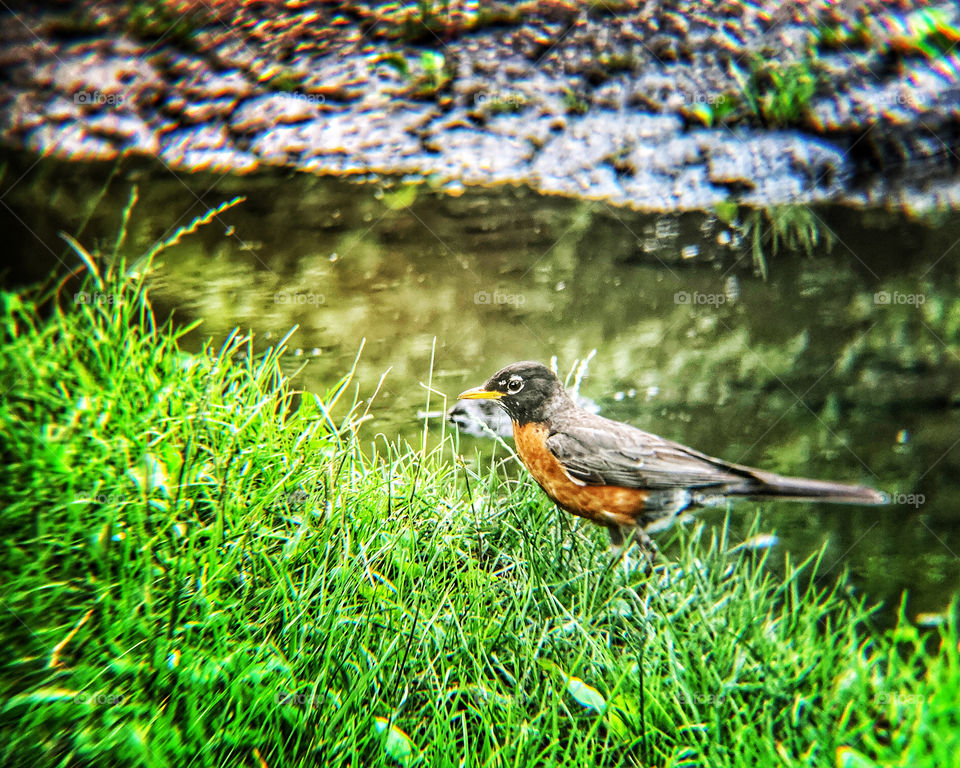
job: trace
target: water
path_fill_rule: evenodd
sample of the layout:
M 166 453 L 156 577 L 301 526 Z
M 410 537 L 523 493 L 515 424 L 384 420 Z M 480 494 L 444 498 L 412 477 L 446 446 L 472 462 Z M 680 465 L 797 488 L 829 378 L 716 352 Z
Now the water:
M 369 396 L 389 368 L 364 433 L 419 442 L 427 383 L 432 383 L 431 408 L 439 408 L 504 364 L 522 359 L 558 360 L 563 372 L 596 349 L 582 391 L 610 415 L 717 456 L 783 473 L 871 484 L 894 495 L 888 508 L 741 503 L 734 514 L 735 535 L 744 535 L 756 510 L 762 509 L 762 530 L 779 534 L 777 547 L 799 560 L 828 541 L 825 570 L 850 569 L 856 588 L 893 606 L 908 589 L 910 615 L 943 610 L 960 582 L 958 399 L 960 395 L 960 214 L 914 217 L 898 213 L 831 208 L 738 213 L 734 227 L 714 215 L 644 215 L 596 203 L 541 197 L 520 189 L 470 190 L 455 198 L 420 187 L 282 174 L 243 177 L 177 176 L 152 165 L 80 166 L 12 156 L 3 185 L 3 223 L 13 282 L 38 278 L 62 261 L 74 264 L 56 231 L 76 232 L 90 216 L 80 241 L 109 250 L 132 185 L 140 192 L 125 249 L 141 253 L 177 225 L 238 194 L 248 199 L 164 254 L 151 287 L 155 305 L 185 322 L 204 319 L 185 342 L 197 349 L 204 338 L 222 339 L 235 326 L 253 331 L 259 348 L 274 342 L 296 324 L 289 362 L 299 388 L 321 392 L 349 369 L 364 339 L 357 377 L 361 397 Z M 758 277 L 750 247 L 753 233 L 787 235 L 811 225 L 821 238 L 810 254 L 764 249 L 768 280 Z M 722 509 L 703 514 L 710 521 L 723 521 Z

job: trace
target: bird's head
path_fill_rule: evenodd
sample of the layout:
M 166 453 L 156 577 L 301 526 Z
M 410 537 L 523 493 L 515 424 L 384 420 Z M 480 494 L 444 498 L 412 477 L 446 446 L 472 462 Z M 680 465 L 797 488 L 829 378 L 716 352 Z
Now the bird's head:
M 548 368 L 537 362 L 524 361 L 509 365 L 497 372 L 483 385 L 461 393 L 457 399 L 489 399 L 494 400 L 505 409 L 512 419 L 520 424 L 543 421 L 554 409 L 568 398 L 558 377 Z

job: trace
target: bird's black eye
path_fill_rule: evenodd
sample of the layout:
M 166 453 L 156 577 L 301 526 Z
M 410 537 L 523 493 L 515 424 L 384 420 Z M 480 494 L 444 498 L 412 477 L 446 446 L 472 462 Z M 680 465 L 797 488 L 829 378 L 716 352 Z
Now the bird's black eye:
M 517 376 L 510 379 L 507 385 L 507 392 L 510 394 L 515 394 L 522 390 L 524 384 L 523 379 Z

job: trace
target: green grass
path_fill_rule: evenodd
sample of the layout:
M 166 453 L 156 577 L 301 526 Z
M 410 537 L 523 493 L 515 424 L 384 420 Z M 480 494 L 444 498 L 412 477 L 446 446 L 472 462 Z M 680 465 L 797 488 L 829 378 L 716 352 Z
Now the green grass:
M 564 87 L 563 92 L 563 102 L 567 114 L 578 115 L 584 115 L 589 111 L 590 107 L 589 102 L 579 95 L 572 89 L 568 87 Z
M 756 56 L 749 59 L 749 72 L 745 72 L 737 65 L 731 65 L 730 72 L 737 85 L 736 89 L 711 95 L 679 110 L 690 123 L 711 127 L 717 125 L 757 124 L 771 128 L 801 127 L 808 120 L 813 100 L 822 85 L 822 65 L 813 53 L 808 53 L 803 59 L 786 62 L 766 59 Z
M 820 66 L 815 56 L 808 55 L 800 61 L 784 62 L 757 57 L 750 60 L 750 74 L 745 74 L 734 65 L 731 70 L 740 87 L 740 97 L 749 115 L 767 127 L 790 127 L 800 125 L 806 118 L 821 81 Z
M 715 206 L 714 210 L 719 219 L 736 230 L 743 242 L 749 245 L 755 274 L 766 280 L 769 275 L 768 256 L 775 258 L 782 250 L 811 257 L 820 247 L 829 254 L 834 244 L 834 234 L 808 206 L 800 204 L 781 204 L 760 209 L 743 207 L 730 200 Z
M 442 92 L 448 89 L 453 77 L 452 69 L 442 53 L 427 50 L 421 52 L 418 58 L 409 58 L 401 52 L 392 51 L 376 56 L 371 63 L 371 70 L 384 64 L 394 70 L 405 82 L 405 87 L 400 92 L 413 98 L 428 100 L 436 99 Z
M 816 33 L 816 46 L 828 50 L 873 49 L 884 54 L 898 56 L 920 56 L 932 60 L 948 56 L 954 51 L 960 39 L 960 27 L 956 26 L 952 13 L 940 8 L 917 8 L 905 13 L 893 14 L 886 18 L 883 24 L 870 25 L 864 19 L 851 24 L 827 17 L 819 23 Z
M 89 255 L 76 248 L 92 269 L 80 289 L 2 295 L 0 381 L 2 547 L 0 609 L 3 646 L 0 757 L 5 765 L 246 766 L 642 766 L 942 766 L 956 763 L 960 682 L 955 611 L 938 630 L 922 636 L 904 617 L 893 631 L 880 633 L 843 579 L 813 579 L 819 561 L 768 568 L 768 555 L 730 550 L 721 527 L 679 531 L 667 561 L 650 579 L 609 567 L 604 533 L 559 515 L 510 460 L 459 461 L 452 435 L 414 447 L 377 438 L 350 375 L 320 395 L 294 393 L 281 366 L 283 344 L 254 355 L 251 340 L 238 334 L 195 355 L 179 349 L 180 330 L 153 315 L 142 277 L 124 277 L 123 259 Z

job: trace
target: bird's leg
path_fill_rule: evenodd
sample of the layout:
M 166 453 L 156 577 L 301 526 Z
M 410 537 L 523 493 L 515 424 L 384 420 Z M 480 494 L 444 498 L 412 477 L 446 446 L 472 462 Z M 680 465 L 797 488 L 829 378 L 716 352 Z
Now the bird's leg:
M 611 545 L 611 549 L 618 557 L 623 551 L 623 547 L 625 539 L 621 527 L 615 524 L 608 524 L 607 527 Z
M 615 565 L 618 561 L 622 562 L 626 576 L 629 576 L 630 565 L 627 553 L 631 544 L 626 542 L 623 531 L 620 526 L 610 523 L 607 527 L 611 545 L 611 551 L 613 555 L 611 562 L 611 566 Z
M 607 525 L 613 555 L 611 566 L 620 560 L 623 566 L 625 578 L 629 581 L 629 576 L 633 568 L 629 555 L 630 550 L 635 543 L 640 551 L 640 559 L 643 564 L 644 574 L 648 576 L 652 573 L 659 550 L 656 544 L 643 528 L 638 525 L 628 529 L 628 534 L 624 536 L 624 529 L 614 523 Z
M 645 565 L 644 570 L 645 574 L 649 576 L 653 571 L 656 558 L 659 551 L 656 544 L 643 528 L 638 526 L 633 529 L 631 536 L 631 541 L 637 544 L 640 550 L 642 559 Z

